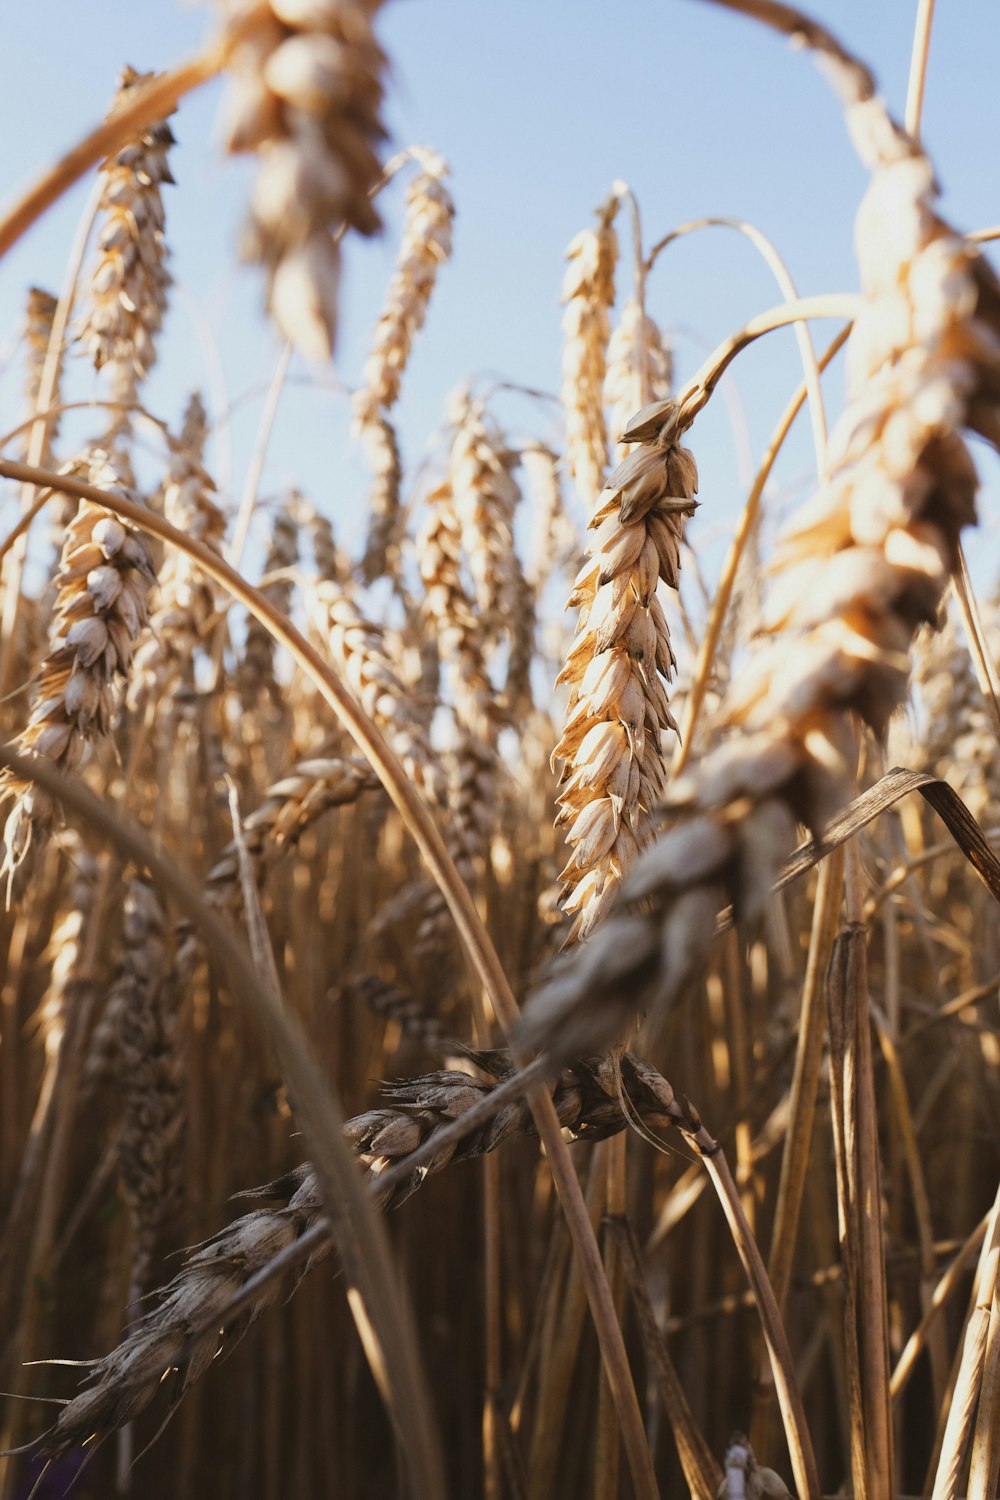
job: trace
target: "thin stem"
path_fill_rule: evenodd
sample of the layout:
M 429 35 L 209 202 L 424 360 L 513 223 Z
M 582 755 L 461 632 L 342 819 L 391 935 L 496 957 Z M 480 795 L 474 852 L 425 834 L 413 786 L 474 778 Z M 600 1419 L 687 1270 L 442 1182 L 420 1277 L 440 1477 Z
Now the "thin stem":
M 646 270 L 651 271 L 663 250 L 674 241 L 697 230 L 708 227 L 729 227 L 745 236 L 756 248 L 770 268 L 783 295 L 788 303 L 798 300 L 799 294 L 785 262 L 770 239 L 753 224 L 739 218 L 711 216 L 689 221 L 674 229 L 654 246 L 647 257 Z M 808 395 L 817 467 L 821 477 L 826 474 L 827 429 L 825 411 L 819 376 L 820 370 L 810 332 L 806 323 L 795 325 L 803 368 L 805 385 Z
M 840 65 L 828 75 L 840 97 L 850 103 L 874 99 L 877 93 L 875 80 L 869 69 L 840 43 L 829 30 L 796 8 L 776 0 L 710 0 L 715 4 L 758 20 L 803 46 L 820 52 Z
M 953 580 L 962 611 L 970 650 L 979 686 L 988 707 L 996 736 L 1000 741 L 1000 680 L 984 631 L 963 548 L 959 543 L 958 563 Z
M 120 413 L 130 413 L 138 415 L 166 435 L 169 431 L 169 424 L 164 420 L 155 416 L 140 402 L 127 402 L 99 399 L 91 399 L 57 403 L 39 410 L 0 437 L 0 450 L 8 447 L 15 438 L 35 424 L 41 418 L 49 419 L 70 411 L 81 410 L 96 410 Z
M 740 1197 L 723 1152 L 718 1151 L 705 1157 L 705 1164 L 727 1219 L 732 1237 L 752 1288 L 768 1351 L 782 1415 L 796 1487 L 801 1500 L 818 1500 L 821 1493 L 817 1469 L 801 1397 L 795 1377 L 793 1359 L 772 1287 L 760 1252 L 746 1217 Z
M 927 1342 L 928 1332 L 946 1305 L 951 1294 L 960 1283 L 968 1266 L 979 1249 L 989 1226 L 993 1213 L 990 1208 L 967 1238 L 936 1285 L 919 1323 L 908 1340 L 892 1373 L 890 1384 L 890 1394 L 893 1401 L 897 1401 L 904 1391 L 915 1368 L 917 1360 Z
M 286 380 L 292 352 L 292 343 L 286 342 L 280 354 L 268 392 L 267 399 L 262 413 L 255 446 L 235 521 L 232 543 L 228 550 L 229 560 L 234 568 L 239 568 L 243 555 L 257 498 L 262 474 L 279 402 Z
M 924 95 L 932 25 L 934 16 L 935 0 L 919 0 L 913 43 L 904 118 L 905 128 L 916 142 L 920 137 Z
M 176 546 L 200 564 L 205 573 L 251 610 L 308 677 L 365 754 L 399 812 L 446 901 L 473 968 L 506 1034 L 511 1034 L 520 1010 L 498 957 L 470 895 L 454 867 L 438 829 L 379 730 L 310 643 L 274 605 L 219 556 L 145 508 L 79 480 L 0 459 L 0 476 L 43 485 L 88 499 Z M 550 1096 L 538 1085 L 527 1096 L 580 1261 L 599 1343 L 618 1411 L 637 1500 L 658 1500 L 658 1491 L 620 1326 L 580 1187 Z
M 861 295 L 841 293 L 802 298 L 771 308 L 753 318 L 738 332 L 719 345 L 678 395 L 677 402 L 679 407 L 678 428 L 684 431 L 707 403 L 718 382 L 736 356 L 758 338 L 776 329 L 812 318 L 841 318 L 853 321 L 865 300 Z M 726 0 L 714 0 L 715 4 Z
M 687 697 L 680 736 L 671 771 L 675 776 L 682 770 L 690 754 L 695 727 L 706 694 L 711 667 L 731 600 L 741 558 L 757 521 L 762 496 L 775 462 L 795 418 L 805 402 L 807 389 L 803 381 L 780 419 L 756 477 L 740 519 L 716 589 L 709 618 L 702 638 L 693 674 L 691 689 Z M 849 323 L 836 337 L 819 360 L 819 371 L 823 371 L 846 342 L 853 325 Z

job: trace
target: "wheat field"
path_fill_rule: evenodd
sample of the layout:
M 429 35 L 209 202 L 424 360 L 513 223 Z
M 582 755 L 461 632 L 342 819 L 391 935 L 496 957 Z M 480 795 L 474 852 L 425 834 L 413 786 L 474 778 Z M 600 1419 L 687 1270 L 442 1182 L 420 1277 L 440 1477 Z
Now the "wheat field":
M 390 141 L 386 120 L 395 68 L 381 41 L 379 0 L 238 0 L 208 12 L 202 48 L 151 73 L 123 65 L 105 116 L 0 211 L 0 254 L 10 250 L 82 180 L 92 188 L 57 288 L 29 287 L 13 342 L 22 384 L 0 448 L 6 522 L 0 542 L 0 876 L 0 1500 L 104 1496 L 380 1500 L 729 1500 L 996 1496 L 1000 1474 L 1000 995 L 997 601 L 981 583 L 979 459 L 1000 445 L 1000 282 L 989 257 L 1000 228 L 957 229 L 944 214 L 923 112 L 934 0 L 919 0 L 903 118 L 846 42 L 779 0 L 714 0 L 737 42 L 753 26 L 795 43 L 789 73 L 819 64 L 862 170 L 852 286 L 800 296 L 777 247 L 750 221 L 712 214 L 649 233 L 653 212 L 622 179 L 595 184 L 596 211 L 565 248 L 559 393 L 470 374 L 453 392 L 422 458 L 400 440 L 414 350 L 433 335 L 437 286 L 450 270 L 463 190 L 437 148 Z M 281 346 L 243 475 L 213 473 L 220 422 L 211 372 L 192 345 L 182 410 L 154 409 L 149 384 L 178 292 L 170 268 L 173 127 L 200 86 L 221 77 L 220 145 L 250 164 L 241 247 Z M 344 316 L 344 259 L 389 222 L 402 225 L 363 366 L 335 390 L 366 472 L 360 544 L 344 527 L 337 472 L 326 491 L 263 483 L 273 425 L 301 370 L 329 371 Z M 775 300 L 682 370 L 656 287 L 667 245 L 719 226 L 739 233 L 774 275 Z M 801 383 L 778 390 L 718 561 L 698 555 L 692 518 L 713 506 L 703 435 L 745 350 L 794 329 Z M 793 430 L 813 443 L 809 481 L 773 516 L 772 472 Z M 515 390 L 535 425 L 512 425 L 503 394 Z

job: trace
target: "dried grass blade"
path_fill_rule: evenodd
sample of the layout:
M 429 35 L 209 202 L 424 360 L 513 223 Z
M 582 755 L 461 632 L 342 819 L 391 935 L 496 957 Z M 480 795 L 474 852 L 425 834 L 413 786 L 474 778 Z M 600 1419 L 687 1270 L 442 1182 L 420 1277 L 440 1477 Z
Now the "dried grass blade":
M 685 1479 L 695 1500 L 715 1500 L 724 1475 L 694 1416 L 681 1379 L 670 1357 L 665 1340 L 657 1323 L 633 1230 L 628 1220 L 618 1220 L 613 1227 L 621 1248 L 626 1280 L 635 1311 L 647 1357 L 653 1365 L 661 1401 L 671 1426 Z
M 991 1306 L 977 1415 L 971 1455 L 967 1500 L 993 1500 L 996 1495 L 998 1471 L 1000 1467 L 1000 1413 L 997 1408 L 1000 1397 L 1000 1306 L 996 1289 L 994 1289 Z
M 964 550 L 960 543 L 957 570 L 954 576 L 954 585 L 961 607 L 969 646 L 979 685 L 991 714 L 995 733 L 1000 740 L 1000 680 L 989 644 L 969 574 Z
M 890 1393 L 894 1402 L 902 1394 L 913 1372 L 917 1360 L 927 1341 L 927 1335 L 964 1273 L 969 1263 L 978 1251 L 989 1226 L 992 1211 L 988 1211 L 966 1239 L 934 1289 L 927 1308 L 900 1355 L 890 1381 Z
M 853 1132 L 849 1132 L 848 1115 L 852 1097 L 853 1081 L 848 1069 L 849 1034 L 846 1013 L 846 995 L 845 948 L 837 943 L 827 974 L 826 995 L 830 1044 L 831 1109 L 837 1184 L 838 1227 L 844 1287 L 844 1323 L 851 1466 L 855 1500 L 871 1500 L 866 1459 L 866 1440 L 861 1368 L 861 1352 L 858 1328 L 859 1270 L 853 1208 L 856 1198 L 850 1148 Z
M 1000 864 L 981 826 L 958 795 L 947 783 L 928 773 L 897 767 L 891 770 L 828 824 L 820 842 L 809 840 L 798 847 L 785 863 L 773 887 L 775 893 L 799 878 L 834 849 L 844 844 L 881 813 L 912 791 L 918 791 L 940 816 L 961 851 L 994 899 L 1000 902 Z
M 814 1122 L 821 1075 L 825 1022 L 823 986 L 838 925 L 842 883 L 842 854 L 838 849 L 820 868 L 813 909 L 813 922 L 803 987 L 785 1148 L 783 1152 L 768 1267 L 779 1310 L 784 1311 L 788 1290 L 812 1144 Z M 755 1392 L 750 1437 L 752 1447 L 758 1452 L 768 1452 L 767 1438 L 774 1394 L 768 1362 L 762 1361 Z
M 853 1075 L 854 1087 L 847 1120 L 854 1113 L 856 1165 L 855 1223 L 858 1229 L 859 1261 L 859 1331 L 861 1340 L 867 1464 L 872 1500 L 892 1500 L 894 1463 L 889 1383 L 888 1311 L 882 1224 L 882 1195 L 867 979 L 867 932 L 853 923 L 838 940 L 845 948 L 843 960 L 849 1075 Z

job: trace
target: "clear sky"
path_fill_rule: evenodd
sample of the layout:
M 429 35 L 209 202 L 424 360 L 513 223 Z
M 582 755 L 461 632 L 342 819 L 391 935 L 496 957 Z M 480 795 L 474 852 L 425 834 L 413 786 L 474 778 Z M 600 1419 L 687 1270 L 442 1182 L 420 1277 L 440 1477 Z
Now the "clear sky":
M 647 242 L 689 217 L 720 213 L 750 218 L 774 239 L 804 294 L 856 289 L 851 223 L 867 179 L 846 137 L 839 104 L 812 61 L 752 22 L 694 0 L 396 0 L 383 8 L 377 28 L 392 62 L 387 108 L 393 149 L 411 142 L 435 146 L 451 162 L 458 210 L 454 262 L 446 269 L 404 386 L 399 422 L 407 461 L 414 468 L 441 417 L 448 390 L 471 373 L 487 371 L 555 392 L 559 382 L 561 254 L 618 177 L 626 179 L 640 198 Z M 155 411 L 175 419 L 188 390 L 209 380 L 201 339 L 208 328 L 220 350 L 228 400 L 242 400 L 233 429 L 234 483 L 239 489 L 278 345 L 262 318 L 260 278 L 235 262 L 234 251 L 252 165 L 221 157 L 214 129 L 222 85 L 215 81 L 184 101 L 174 121 L 176 189 L 167 190 L 168 232 L 178 290 L 148 400 Z M 2 20 L 5 61 L 0 197 L 10 194 L 103 114 L 123 62 L 144 70 L 165 67 L 197 46 L 212 24 L 212 8 L 158 0 L 6 0 Z M 1000 222 L 1000 6 L 993 0 L 938 0 L 927 88 L 924 135 L 945 191 L 944 209 L 961 228 Z M 745 241 L 714 229 L 671 246 L 649 284 L 650 311 L 674 334 L 680 376 L 690 374 L 708 347 L 780 297 L 768 271 Z M 347 403 L 326 373 L 297 367 L 279 415 L 263 489 L 270 494 L 296 478 L 351 538 L 363 531 L 364 463 L 349 443 Z M 870 64 L 897 115 L 903 111 L 916 0 L 820 0 L 813 10 Z M 398 186 L 384 197 L 387 233 L 380 242 L 353 245 L 348 257 L 336 375 L 349 385 L 358 377 L 398 240 L 402 193 Z M 0 349 L 8 359 L 30 283 L 58 290 L 85 191 L 78 188 L 0 266 Z M 801 373 L 794 336 L 783 330 L 742 356 L 734 373 L 751 453 L 757 458 Z M 741 500 L 734 440 L 724 403 L 717 400 L 699 421 L 693 440 L 702 474 L 699 532 L 719 536 Z M 805 422 L 776 477 L 788 495 L 808 484 L 810 448 Z M 497 411 L 514 431 L 552 432 L 545 410 L 508 395 Z M 0 398 L 8 427 L 21 418 L 20 369 L 0 371 Z M 999 467 L 980 447 L 984 514 L 995 508 Z M 827 384 L 833 414 L 839 407 L 843 374 L 834 368 Z M 73 379 L 81 392 L 98 390 L 78 359 Z M 623 224 L 622 286 L 628 279 L 627 233 Z M 820 348 L 836 328 L 814 326 Z

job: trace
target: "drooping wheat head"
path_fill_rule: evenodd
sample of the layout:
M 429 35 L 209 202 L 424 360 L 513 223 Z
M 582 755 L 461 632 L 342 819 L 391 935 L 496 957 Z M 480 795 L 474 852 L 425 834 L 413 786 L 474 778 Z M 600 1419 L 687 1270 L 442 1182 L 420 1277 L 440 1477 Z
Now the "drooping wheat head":
M 385 58 L 371 27 L 380 0 L 239 0 L 229 11 L 238 38 L 228 65 L 233 80 L 226 114 L 224 138 L 230 152 L 253 151 L 261 159 L 242 247 L 246 258 L 263 264 L 267 275 L 267 306 L 283 336 L 314 362 L 328 359 L 334 345 L 340 270 L 339 234 L 347 227 L 369 236 L 379 228 L 379 217 L 370 200 L 381 171 L 376 151 L 385 134 L 380 118 Z

